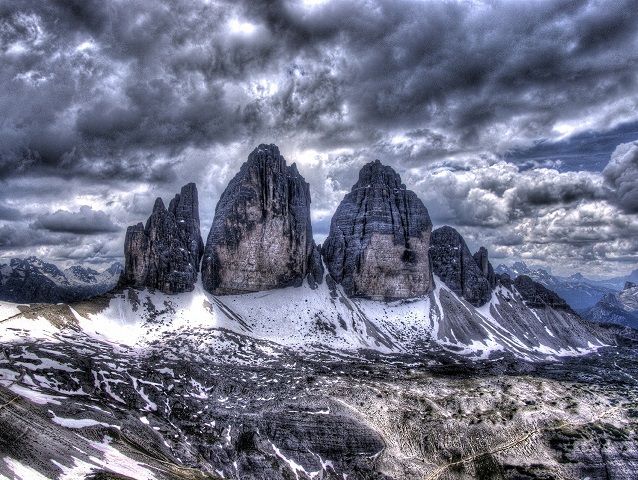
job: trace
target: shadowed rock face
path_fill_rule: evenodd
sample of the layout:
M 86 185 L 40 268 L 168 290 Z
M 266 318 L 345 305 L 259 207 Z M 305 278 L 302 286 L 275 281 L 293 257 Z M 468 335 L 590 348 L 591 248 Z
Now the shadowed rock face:
M 347 295 L 352 296 L 392 299 L 416 297 L 430 292 L 433 287 L 428 253 L 432 224 L 426 208 L 414 192 L 407 190 L 400 177 L 391 167 L 385 166 L 377 160 L 364 166 L 360 172 L 358 181 L 344 198 L 332 219 L 330 233 L 323 245 L 322 252 L 330 275 L 342 285 Z
M 317 248 L 313 240 L 310 218 L 310 199 L 309 186 L 294 165 L 288 166 L 276 145 L 262 145 L 253 151 L 222 195 L 216 208 L 214 220 L 207 240 L 202 267 L 202 277 L 204 288 L 214 294 L 238 294 L 301 285 L 306 276 L 312 284 L 322 281 L 323 270 Z
M 486 274 L 470 252 L 461 235 L 453 227 L 445 226 L 432 231 L 430 251 L 434 273 L 454 292 L 476 306 L 482 306 L 490 300 L 492 289 L 488 278 L 489 272 L 489 262 L 487 262 L 487 251 L 483 253 L 479 250 L 476 255 L 485 268 Z
M 497 285 L 497 279 L 492 265 L 489 261 L 488 255 L 488 251 L 485 247 L 481 246 L 478 251 L 474 253 L 473 257 L 475 261 L 483 273 L 487 278 L 492 289 Z
M 526 305 L 532 308 L 537 308 L 550 307 L 556 310 L 564 310 L 574 314 L 575 313 L 564 300 L 555 293 L 539 283 L 535 282 L 529 277 L 525 275 L 520 275 L 514 280 L 513 284 L 526 302 Z
M 157 289 L 165 293 L 179 293 L 193 290 L 199 268 L 199 264 L 203 250 L 203 243 L 200 232 L 197 189 L 193 182 L 182 188 L 180 193 L 170 202 L 168 210 L 161 199 L 157 198 L 152 213 L 145 226 L 141 223 L 127 229 L 125 241 L 125 267 L 121 283 L 138 288 L 149 287 Z

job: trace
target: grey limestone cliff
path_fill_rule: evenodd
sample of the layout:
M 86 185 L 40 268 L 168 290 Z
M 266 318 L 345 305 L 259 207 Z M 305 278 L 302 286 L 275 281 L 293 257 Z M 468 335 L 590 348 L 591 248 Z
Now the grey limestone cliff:
M 155 288 L 165 293 L 179 293 L 193 290 L 197 277 L 203 246 L 200 229 L 197 188 L 194 183 L 188 183 L 171 201 L 167 210 L 161 198 L 157 198 L 152 213 L 145 226 L 141 223 L 128 228 L 125 239 L 125 267 L 120 284 L 139 288 L 148 287 Z
M 453 227 L 445 226 L 432 231 L 430 251 L 434 273 L 454 292 L 475 306 L 481 306 L 488 302 L 491 297 L 492 287 L 489 277 L 489 262 L 487 262 L 487 251 L 483 252 L 481 250 L 473 257 L 461 235 Z M 477 258 L 482 264 L 477 263 Z
M 253 151 L 224 191 L 215 210 L 215 216 L 206 244 L 202 266 L 202 279 L 205 290 L 217 295 L 246 293 L 290 286 L 300 286 L 306 277 L 312 285 L 322 281 L 323 270 L 317 248 L 313 240 L 310 218 L 310 197 L 309 186 L 298 172 L 295 164 L 288 167 L 277 146 L 261 144 Z
M 521 295 L 525 301 L 527 306 L 531 308 L 539 308 L 550 307 L 555 310 L 562 310 L 567 311 L 575 315 L 576 314 L 566 302 L 558 295 L 541 284 L 532 280 L 528 275 L 519 275 L 513 282 L 514 286 Z
M 432 225 L 427 209 L 414 192 L 407 190 L 400 177 L 391 167 L 383 165 L 377 160 L 366 165 L 361 169 L 358 181 L 342 201 L 332 219 L 330 233 L 323 245 L 322 252 L 329 272 L 335 281 L 341 284 L 346 294 L 352 296 L 391 299 L 416 297 L 430 292 L 433 286 L 428 252 Z

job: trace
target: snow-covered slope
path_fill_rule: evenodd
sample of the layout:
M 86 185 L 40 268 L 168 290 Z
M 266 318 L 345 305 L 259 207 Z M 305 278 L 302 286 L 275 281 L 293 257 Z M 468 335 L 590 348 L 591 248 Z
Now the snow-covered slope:
M 593 326 L 568 310 L 556 310 L 548 307 L 529 308 L 517 290 L 497 287 L 489 303 L 480 308 L 475 308 L 449 290 L 440 279 L 436 279 L 436 290 L 427 296 L 409 301 L 388 303 L 364 299 L 348 299 L 337 285 L 330 287 L 326 281 L 315 290 L 307 285 L 244 295 L 216 297 L 208 293 L 198 284 L 193 292 L 174 295 L 129 289 L 115 295 L 106 303 L 79 310 L 71 306 L 72 318 L 64 321 L 76 322 L 83 331 L 97 340 L 140 347 L 163 341 L 168 337 L 183 336 L 185 340 L 194 345 L 209 343 L 212 349 L 221 337 L 218 332 L 228 332 L 296 350 L 355 352 L 365 350 L 373 350 L 383 353 L 419 354 L 435 347 L 463 355 L 486 358 L 501 352 L 510 352 L 520 357 L 530 359 L 587 353 L 606 343 Z M 19 316 L 5 323 L 4 340 L 8 340 L 13 322 L 23 323 Z
M 483 452 L 505 451 L 506 457 L 495 456 L 499 463 L 532 472 L 543 458 L 542 475 L 549 471 L 557 478 L 606 478 L 590 472 L 611 471 L 614 478 L 628 478 L 638 464 L 630 406 L 635 405 L 635 359 L 619 356 L 617 349 L 601 348 L 597 355 L 546 362 L 524 362 L 585 353 L 606 342 L 596 328 L 566 309 L 528 308 L 521 292 L 498 286 L 489 303 L 477 309 L 457 297 L 436 278 L 437 290 L 422 299 L 391 303 L 348 298 L 325 282 L 316 291 L 307 286 L 236 296 L 214 297 L 198 286 L 192 293 L 169 295 L 132 289 L 67 305 L 20 305 L 0 303 L 0 400 L 0 478 L 52 479 L 125 477 L 164 480 L 201 478 L 284 479 L 350 478 L 415 480 L 437 475 L 453 455 L 471 459 Z M 563 426 L 576 427 L 603 419 L 607 427 L 582 430 L 566 464 Z M 563 384 L 551 378 L 572 373 L 590 383 L 573 387 L 569 376 Z M 476 478 L 483 469 L 469 461 L 462 476 Z M 610 383 L 610 393 L 599 388 Z M 597 446 L 612 445 L 603 452 Z

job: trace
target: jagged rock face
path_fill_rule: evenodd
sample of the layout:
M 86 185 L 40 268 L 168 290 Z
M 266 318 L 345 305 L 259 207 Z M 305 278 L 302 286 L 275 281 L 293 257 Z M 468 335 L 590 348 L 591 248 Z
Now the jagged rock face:
M 236 294 L 267 290 L 289 286 L 300 286 L 306 276 L 312 285 L 322 281 L 323 270 L 317 248 L 313 240 L 310 218 L 310 197 L 309 186 L 297 170 L 296 165 L 287 166 L 277 146 L 261 144 L 253 151 L 223 193 L 216 208 L 214 220 L 206 244 L 202 266 L 202 279 L 205 290 L 217 295 Z
M 473 255 L 475 261 L 483 273 L 487 278 L 492 289 L 496 287 L 497 279 L 492 265 L 489 261 L 488 255 L 488 251 L 485 247 L 481 246 L 479 250 Z
M 433 271 L 451 290 L 475 306 L 481 306 L 488 302 L 491 297 L 492 286 L 489 278 L 489 265 L 486 275 L 470 252 L 461 235 L 453 227 L 445 226 L 432 231 L 430 251 Z M 477 254 L 483 261 L 481 250 Z M 487 251 L 484 259 L 487 263 Z
M 592 307 L 583 312 L 583 317 L 589 320 L 597 322 L 613 323 L 638 329 L 638 287 L 634 282 L 626 281 L 624 289 L 619 292 L 606 294 Z
M 376 160 L 364 166 L 360 172 L 358 181 L 344 198 L 332 219 L 330 233 L 323 245 L 322 251 L 329 273 L 344 289 L 347 295 L 376 298 L 393 299 L 416 297 L 430 292 L 433 286 L 428 252 L 432 225 L 427 209 L 414 192 L 407 190 L 400 177 L 393 169 Z
M 165 293 L 179 293 L 193 290 L 197 277 L 203 246 L 200 230 L 197 189 L 193 182 L 182 188 L 180 193 L 170 202 L 168 210 L 160 198 L 156 200 L 153 211 L 145 226 L 141 223 L 128 228 L 125 239 L 125 266 L 121 283 L 138 288 L 149 287 L 157 289 Z
M 513 285 L 521 295 L 525 301 L 527 306 L 531 308 L 537 308 L 550 307 L 556 310 L 563 310 L 576 314 L 563 299 L 555 293 L 539 283 L 535 282 L 529 277 L 525 275 L 520 275 L 514 280 Z

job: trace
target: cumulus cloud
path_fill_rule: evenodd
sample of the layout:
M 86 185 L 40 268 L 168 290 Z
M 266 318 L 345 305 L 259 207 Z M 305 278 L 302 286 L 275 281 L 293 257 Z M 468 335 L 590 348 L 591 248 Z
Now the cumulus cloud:
M 626 213 L 638 213 L 638 142 L 631 142 L 617 146 L 613 154 L 610 161 L 603 171 L 603 175 L 606 183 L 613 191 L 613 198 Z
M 104 212 L 99 210 L 95 211 L 89 206 L 84 205 L 80 207 L 79 212 L 71 212 L 64 210 L 59 210 L 51 214 L 40 215 L 31 227 L 37 229 L 44 229 L 53 232 L 61 232 L 88 235 L 113 232 L 118 232 L 121 228 L 114 224 L 110 217 Z

